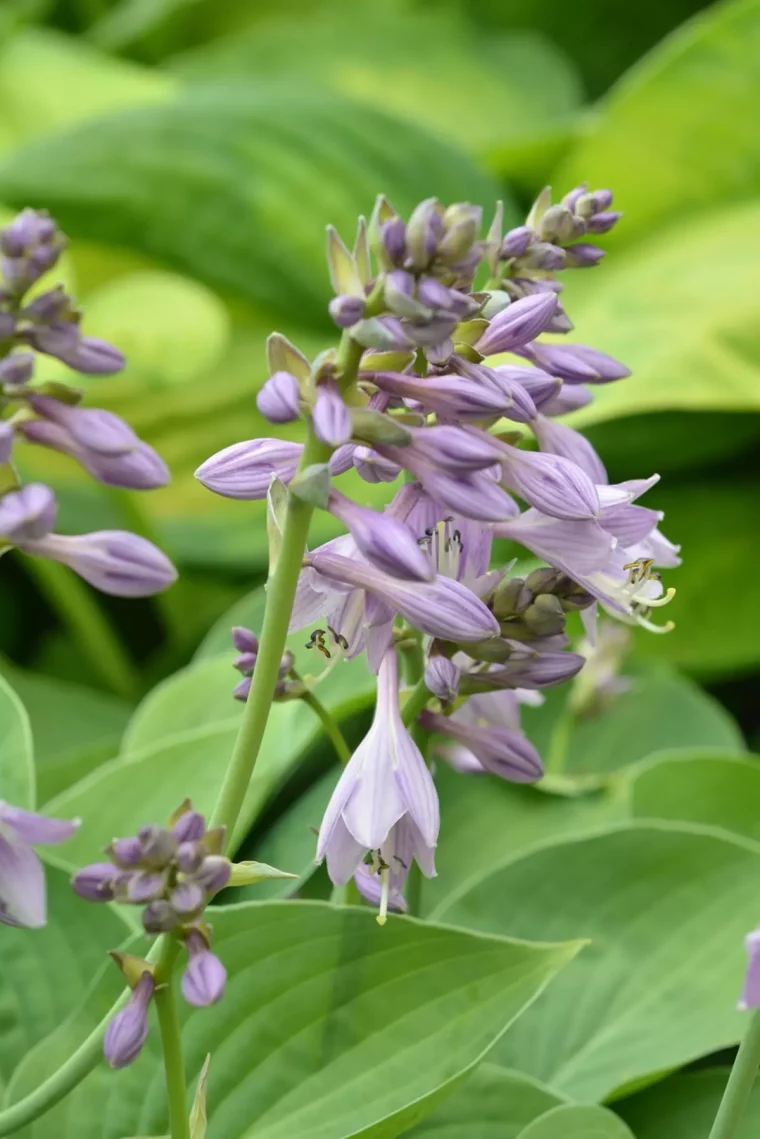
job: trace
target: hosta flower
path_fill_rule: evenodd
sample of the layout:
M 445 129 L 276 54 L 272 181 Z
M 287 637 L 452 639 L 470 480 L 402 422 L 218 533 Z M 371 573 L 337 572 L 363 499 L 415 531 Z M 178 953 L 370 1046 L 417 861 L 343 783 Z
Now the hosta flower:
M 76 832 L 80 822 L 53 819 L 18 808 L 6 802 L 0 802 L 0 923 L 37 929 L 46 922 L 46 891 L 43 867 L 33 848 L 36 845 L 57 845 L 64 842 Z

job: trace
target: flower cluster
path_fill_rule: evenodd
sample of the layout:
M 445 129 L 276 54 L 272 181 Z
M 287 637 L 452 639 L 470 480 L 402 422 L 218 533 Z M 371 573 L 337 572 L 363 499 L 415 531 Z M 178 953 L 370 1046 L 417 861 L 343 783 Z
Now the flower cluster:
M 601 458 L 586 439 L 559 418 L 591 401 L 593 385 L 625 378 L 629 369 L 591 346 L 544 341 L 544 333 L 566 333 L 572 326 L 560 302 L 558 271 L 595 265 L 602 251 L 578 238 L 608 231 L 618 219 L 608 190 L 589 192 L 584 185 L 553 206 L 547 189 L 540 195 L 524 225 L 503 235 L 501 206 L 485 240 L 478 240 L 482 212 L 467 202 L 444 208 L 434 199 L 422 202 L 406 222 L 380 197 L 368 227 L 361 218 L 351 253 L 333 230 L 328 232 L 328 262 L 335 295 L 329 311 L 343 333 L 340 351 L 325 351 L 312 363 L 277 333 L 268 342 L 270 377 L 259 393 L 259 410 L 276 424 L 302 417 L 323 448 L 326 462 L 301 469 L 302 445 L 270 438 L 236 443 L 206 461 L 196 475 L 209 490 L 237 499 L 265 498 L 274 484 L 331 512 L 348 533 L 306 554 L 291 620 L 292 631 L 320 624 L 309 643 L 324 650 L 324 629 L 332 636 L 331 657 L 365 655 L 379 682 L 373 727 L 344 770 L 322 824 L 317 851 L 337 884 L 354 875 L 363 894 L 385 908 L 403 908 L 403 883 L 413 858 L 431 876 L 439 823 L 434 781 L 405 720 L 418 719 L 418 730 L 444 737 L 437 750 L 463 770 L 488 770 L 510 780 L 529 781 L 542 777 L 541 759 L 519 728 L 519 704 L 541 700 L 541 689 L 573 678 L 586 659 L 568 650 L 567 615 L 578 611 L 593 642 L 598 604 L 621 621 L 661 632 L 651 613 L 670 600 L 654 567 L 676 567 L 679 551 L 658 531 L 662 513 L 637 504 L 658 476 L 611 485 Z M 411 640 L 424 648 L 427 704 L 407 715 L 400 696 L 398 659 Z M 352 468 L 367 482 L 394 482 L 403 471 L 406 477 L 383 513 L 368 509 L 339 490 L 335 479 Z M 509 539 L 544 564 L 524 577 L 490 564 L 494 538 Z M 475 275 L 483 262 L 491 272 L 485 290 L 475 289 Z
M 186 1001 L 194 1007 L 207 1007 L 222 998 L 227 974 L 220 960 L 210 951 L 211 933 L 203 915 L 209 900 L 229 883 L 233 865 L 223 856 L 224 828 L 207 828 L 205 820 L 186 800 L 172 817 L 167 828 L 146 825 L 135 835 L 114 840 L 105 851 L 110 861 L 94 863 L 76 873 L 71 883 L 78 896 L 92 902 L 112 902 L 143 907 L 142 924 L 147 934 L 169 933 L 181 940 L 187 950 L 188 963 L 182 977 L 181 988 Z M 131 1002 L 112 1021 L 105 1039 L 105 1055 L 111 1067 L 121 1067 L 135 1060 L 146 1037 L 148 1008 L 155 986 L 151 965 L 130 958 L 124 973 L 133 985 Z
M 110 486 L 141 490 L 166 486 L 170 473 L 160 457 L 117 416 L 105 410 L 79 407 L 83 393 L 61 383 L 34 383 L 35 352 L 54 356 L 79 373 L 102 375 L 118 372 L 125 364 L 122 355 L 107 342 L 81 334 L 81 314 L 62 286 L 29 293 L 57 262 L 66 242 L 48 214 L 25 208 L 0 234 L 0 468 L 3 472 L 0 506 L 0 554 L 15 546 L 29 555 L 49 558 L 67 565 L 99 590 L 122 596 L 145 596 L 167 588 L 177 577 L 173 566 L 162 553 L 142 537 L 122 531 L 105 531 L 75 536 L 54 534 L 57 506 L 53 490 L 42 484 L 19 485 L 13 462 L 15 443 L 32 443 L 70 456 L 98 481 Z

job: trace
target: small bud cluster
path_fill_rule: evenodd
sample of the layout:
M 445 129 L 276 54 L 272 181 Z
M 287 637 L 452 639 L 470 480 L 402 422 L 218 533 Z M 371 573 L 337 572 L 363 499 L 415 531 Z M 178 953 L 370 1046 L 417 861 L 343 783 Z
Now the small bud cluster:
M 35 355 L 26 349 L 56 357 L 81 374 L 106 375 L 119 371 L 125 364 L 121 353 L 107 342 L 81 334 L 81 313 L 60 284 L 29 298 L 28 291 L 56 264 L 66 243 L 52 219 L 44 212 L 25 209 L 0 235 L 0 465 L 6 466 L 5 492 L 0 499 L 0 552 L 14 545 L 28 554 L 50 558 L 68 565 L 98 589 L 123 596 L 144 596 L 168 587 L 177 574 L 163 554 L 143 538 L 119 531 L 106 531 L 72 538 L 53 533 L 57 511 L 54 492 L 40 483 L 20 488 L 12 463 L 15 443 L 32 443 L 70 456 L 97 480 L 107 485 L 143 491 L 167 485 L 170 472 L 160 457 L 117 416 L 105 410 L 80 408 L 82 392 L 61 383 L 34 384 Z
M 236 626 L 232 631 L 233 643 L 239 654 L 233 663 L 235 668 L 244 678 L 234 687 L 233 694 L 235 699 L 245 702 L 249 694 L 258 652 L 258 640 L 253 632 L 242 626 Z M 304 689 L 302 683 L 298 680 L 288 678 L 293 669 L 295 659 L 292 652 L 286 650 L 281 660 L 278 679 L 274 695 L 275 700 L 291 699 L 303 694 Z
M 168 828 L 145 826 L 134 836 L 116 839 L 104 850 L 110 860 L 89 865 L 75 874 L 71 882 L 76 894 L 88 901 L 143 906 L 142 921 L 146 934 L 171 934 L 183 942 L 188 954 L 188 963 L 182 978 L 182 991 L 187 1003 L 199 1008 L 212 1004 L 222 997 L 226 981 L 225 968 L 210 950 L 211 933 L 203 915 L 209 900 L 229 883 L 233 866 L 224 855 L 224 828 L 207 828 L 205 820 L 186 800 L 171 818 Z M 135 1059 L 147 1034 L 147 1009 L 154 991 L 151 967 L 145 962 L 146 972 L 135 968 L 132 957 L 119 962 L 134 988 L 130 1004 L 112 1020 L 105 1042 L 106 1056 L 112 1067 L 121 1067 Z

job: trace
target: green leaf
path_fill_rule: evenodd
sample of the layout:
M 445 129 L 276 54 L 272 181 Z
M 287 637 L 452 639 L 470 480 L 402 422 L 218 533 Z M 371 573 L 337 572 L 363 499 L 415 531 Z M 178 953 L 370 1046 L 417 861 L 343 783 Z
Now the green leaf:
M 66 847 L 66 856 L 74 865 L 98 859 L 100 850 L 116 835 L 132 834 L 144 823 L 162 823 L 186 796 L 201 813 L 209 814 L 214 806 L 237 734 L 243 707 L 231 699 L 229 687 L 235 676 L 225 659 L 200 662 L 164 683 L 141 705 L 127 731 L 122 756 L 105 765 L 77 785 L 61 793 L 45 807 L 51 813 L 83 818 L 82 827 Z M 322 737 L 320 725 L 311 709 L 297 700 L 273 705 L 259 756 L 232 843 L 236 848 L 266 801 Z M 330 691 L 320 688 L 320 696 L 332 714 L 339 719 L 369 704 L 374 694 L 375 680 L 362 668 L 347 667 Z
M 573 1098 L 591 1102 L 611 1096 L 622 1085 L 652 1077 L 738 1041 L 746 1021 L 735 1007 L 745 968 L 743 937 L 757 922 L 757 883 L 760 870 L 760 845 L 689 824 L 631 822 L 593 834 L 545 844 L 489 873 L 432 916 L 485 932 L 540 939 L 589 937 L 592 943 L 496 1049 L 491 1059 L 535 1076 Z
M 208 1102 L 209 1134 L 218 1139 L 285 1139 L 307 1134 L 311 1139 L 342 1139 L 347 1135 L 388 1139 L 401 1134 L 434 1108 L 576 952 L 578 945 L 531 945 L 392 917 L 381 930 L 369 911 L 304 902 L 270 903 L 218 909 L 214 918 L 214 948 L 227 966 L 229 980 L 225 998 L 211 1010 L 183 1011 L 185 1056 L 189 1078 L 194 1081 L 208 1052 L 213 1056 Z M 145 1054 L 134 1066 L 112 1077 L 107 1100 L 109 1135 L 160 1135 L 166 1128 L 163 1081 L 155 1030 Z M 93 1111 L 93 1089 L 103 1087 L 89 1078 L 60 1106 L 34 1124 L 33 1139 L 101 1139 L 102 1111 Z
M 122 108 L 165 101 L 176 87 L 176 81 L 167 74 L 108 56 L 89 47 L 85 41 L 47 30 L 29 28 L 4 41 L 0 55 L 0 115 L 3 121 L 3 137 L 8 133 L 7 145 L 19 143 L 76 122 Z M 64 89 L 67 97 L 60 97 Z
M 425 1139 L 518 1139 L 525 1125 L 561 1103 L 561 1098 L 550 1089 L 522 1074 L 508 1071 L 486 1061 L 480 1064 L 456 1090 L 428 1117 L 406 1134 L 411 1137 L 425 1136 Z
M 711 7 L 678 30 L 621 80 L 592 123 L 586 135 L 556 176 L 555 185 L 569 187 L 587 179 L 595 186 L 612 186 L 626 217 L 616 236 L 618 241 L 634 242 L 662 220 L 678 220 L 702 209 L 757 195 L 760 146 L 752 115 L 747 112 L 760 101 L 760 5 L 757 0 L 736 0 Z M 671 281 L 659 295 L 667 305 Z
M 751 569 L 760 560 L 760 531 L 756 524 L 759 484 L 734 477 L 723 481 L 695 482 L 665 488 L 652 497 L 652 504 L 665 511 L 664 530 L 671 539 L 683 545 L 684 565 L 663 576 L 678 590 L 668 613 L 677 624 L 673 634 L 647 639 L 643 633 L 638 643 L 648 653 L 704 678 L 750 669 L 760 661 L 760 608 L 757 604 Z M 719 741 L 694 739 L 694 743 L 713 744 Z
M 43 803 L 68 785 L 81 779 L 102 762 L 118 752 L 119 742 L 132 710 L 127 703 L 109 695 L 74 684 L 4 665 L 2 671 L 23 703 L 29 718 L 33 740 L 39 803 Z
M 36 804 L 36 798 L 32 735 L 28 716 L 19 698 L 4 678 L 0 677 L 0 798 L 25 809 L 33 809 Z
M 706 750 L 685 749 L 655 754 L 631 773 L 628 788 L 630 812 L 633 817 L 667 819 L 721 827 L 740 836 L 760 842 L 760 761 L 756 758 Z
M 527 1126 L 520 1134 L 519 1139 L 634 1139 L 633 1135 L 620 1118 L 606 1108 L 598 1106 L 570 1105 L 562 1105 L 553 1109 Z
M 0 1019 L 4 1025 L 0 1047 L 0 1079 L 5 1084 L 17 1065 L 31 1048 L 48 1036 L 84 999 L 93 977 L 104 961 L 107 949 L 121 946 L 130 931 L 114 907 L 90 905 L 76 896 L 71 889 L 67 872 L 47 865 L 48 917 L 46 926 L 34 931 L 4 926 L 0 946 L 0 967 L 4 981 L 0 990 Z
M 562 52 L 549 41 L 526 33 L 516 36 L 481 35 L 468 18 L 452 9 L 423 12 L 392 4 L 351 10 L 350 18 L 341 6 L 298 13 L 297 19 L 274 19 L 215 41 L 174 61 L 174 69 L 191 80 L 240 76 L 311 78 L 373 107 L 391 111 L 492 160 L 510 140 L 530 140 L 562 125 L 581 101 L 581 89 Z
M 295 314 L 304 326 L 328 327 L 324 227 L 330 221 L 347 234 L 353 232 L 358 214 L 370 211 L 379 181 L 402 212 L 433 193 L 445 201 L 464 198 L 487 203 L 498 197 L 498 186 L 458 151 L 410 123 L 312 87 L 286 82 L 210 86 L 188 90 L 169 104 L 113 114 L 29 146 L 0 164 L 0 196 L 9 201 L 46 205 L 72 236 L 125 245 L 220 289 L 283 314 Z
M 693 1139 L 697 1136 L 707 1136 L 717 1111 L 728 1078 L 729 1070 L 720 1068 L 678 1074 L 661 1082 L 616 1105 L 639 1139 Z M 760 1085 L 755 1083 L 746 1113 L 735 1135 L 735 1139 L 755 1139 L 760 1129 Z
M 579 797 L 562 797 L 545 793 L 533 787 L 511 784 L 490 775 L 476 776 L 464 775 L 441 763 L 436 772 L 436 783 L 440 801 L 442 824 L 436 855 L 437 877 L 424 880 L 421 887 L 422 911 L 426 914 L 447 904 L 450 899 L 483 874 L 484 868 L 497 865 L 548 838 L 591 828 L 627 815 L 626 803 L 619 796 L 606 790 Z
M 618 695 L 599 713 L 565 723 L 569 688 L 547 690 L 545 704 L 537 708 L 524 707 L 521 712 L 524 727 L 546 760 L 551 779 L 555 786 L 593 785 L 637 762 L 653 752 L 670 747 L 706 746 L 743 752 L 744 746 L 738 727 L 721 705 L 688 679 L 660 665 L 622 667 L 623 675 L 631 677 L 630 691 Z M 678 629 L 671 636 L 678 636 Z

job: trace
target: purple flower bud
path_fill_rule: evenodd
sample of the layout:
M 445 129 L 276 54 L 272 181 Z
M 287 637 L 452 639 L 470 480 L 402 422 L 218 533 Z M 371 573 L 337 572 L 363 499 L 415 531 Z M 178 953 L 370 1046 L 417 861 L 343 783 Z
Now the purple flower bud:
M 129 837 L 114 840 L 107 849 L 107 853 L 121 869 L 131 869 L 139 865 L 143 857 L 143 846 L 138 837 Z
M 742 993 L 738 1003 L 739 1010 L 744 1011 L 760 1007 L 760 930 L 754 930 L 745 939 L 745 946 L 748 957 L 748 961 Z
M 203 860 L 204 855 L 202 846 L 196 842 L 184 842 L 179 845 L 175 858 L 175 862 L 179 870 L 185 874 L 192 874 L 196 872 Z
M 608 481 L 607 473 L 601 459 L 591 443 L 581 434 L 565 424 L 560 424 L 540 414 L 533 423 L 533 429 L 542 451 L 560 456 L 571 461 L 581 468 L 596 485 L 605 485 Z
M 243 702 L 247 701 L 251 686 L 251 677 L 245 677 L 233 688 L 233 697 L 237 700 Z
M 232 639 L 234 646 L 239 652 L 257 654 L 259 645 L 258 640 L 254 633 L 245 627 L 237 626 L 232 628 Z
M 257 656 L 255 653 L 242 653 L 237 657 L 233 663 L 233 667 L 244 676 L 251 676 L 255 667 Z
M 516 504 L 510 496 L 488 472 L 460 472 L 453 474 L 429 466 L 415 465 L 414 471 L 427 492 L 438 502 L 456 514 L 482 522 L 499 522 L 513 517 L 519 512 Z
M 501 446 L 497 441 L 491 440 L 485 432 L 477 433 L 467 429 L 449 425 L 442 425 L 412 429 L 414 452 L 428 462 L 453 472 L 482 470 L 493 466 L 501 460 Z
M 139 905 L 153 900 L 162 896 L 166 887 L 166 873 L 145 871 L 131 874 L 126 883 L 126 900 L 130 903 Z
M 541 404 L 540 411 L 546 416 L 555 417 L 564 415 L 588 405 L 593 399 L 592 393 L 582 385 L 577 384 L 564 383 L 556 396 L 546 403 Z
M 183 813 L 173 825 L 172 832 L 178 843 L 196 842 L 203 838 L 206 832 L 206 823 L 203 815 L 193 810 L 188 810 Z
M 455 418 L 481 418 L 504 414 L 511 404 L 502 392 L 493 387 L 480 384 L 458 376 L 450 375 L 423 378 L 387 372 L 371 373 L 373 382 L 382 390 L 392 395 L 416 401 L 446 417 Z
M 19 386 L 25 385 L 32 377 L 35 359 L 32 353 L 20 352 L 15 352 L 0 361 L 0 385 Z
M 165 463 L 149 445 L 138 440 L 136 446 L 119 454 L 102 453 L 79 444 L 73 437 L 68 429 L 56 423 L 44 420 L 30 420 L 19 424 L 19 430 L 27 441 L 64 453 L 75 459 L 95 478 L 107 485 L 139 490 L 155 489 L 167 485 L 170 480 L 170 473 Z
M 111 862 L 90 864 L 78 871 L 72 878 L 72 888 L 83 899 L 93 902 L 107 902 L 114 899 L 113 883 L 119 872 Z
M 406 229 L 406 245 L 412 266 L 417 271 L 425 269 L 435 254 L 439 240 L 443 237 L 444 229 L 443 219 L 439 213 L 437 199 L 431 198 L 420 203 L 411 214 Z
M 415 299 L 415 279 L 413 275 L 405 270 L 397 269 L 387 274 L 384 285 L 384 296 L 387 307 L 397 316 L 410 318 L 432 316 L 431 310 Z
M 153 826 L 143 826 L 138 832 L 138 838 L 140 843 L 142 861 L 147 865 L 156 869 L 164 869 L 173 858 L 178 844 L 177 839 L 173 832 L 161 827 Z
M 129 425 L 117 415 L 102 409 L 92 409 L 71 406 L 50 396 L 33 394 L 29 400 L 30 405 L 38 415 L 63 427 L 77 444 L 104 455 L 122 455 L 140 446 L 141 441 Z
M 327 577 L 369 591 L 377 596 L 421 631 L 454 642 L 477 641 L 499 633 L 499 626 L 494 616 L 477 596 L 459 582 L 439 575 L 433 582 L 409 582 L 394 578 L 358 560 L 341 556 L 324 548 L 311 555 L 312 567 Z
M 143 927 L 148 934 L 155 934 L 169 932 L 175 928 L 178 923 L 177 915 L 169 902 L 163 899 L 158 899 L 149 903 L 145 909 L 142 916 Z
M 432 581 L 435 575 L 429 560 L 408 528 L 400 521 L 388 514 L 381 514 L 368 508 L 361 507 L 339 492 L 332 490 L 328 505 L 329 510 L 347 526 L 359 550 L 369 562 L 390 576 L 412 581 Z
M 174 911 L 182 921 L 197 917 L 203 910 L 205 903 L 205 895 L 203 890 L 197 882 L 190 880 L 185 880 L 175 887 L 170 896 L 170 903 Z
M 155 992 L 155 982 L 150 973 L 146 971 L 139 980 L 134 988 L 127 1006 L 114 1016 L 107 1027 L 104 1039 L 104 1057 L 111 1068 L 118 1069 L 129 1065 L 137 1058 L 146 1040 L 149 1030 L 148 1008 Z
M 373 317 L 361 321 L 352 328 L 352 337 L 364 347 L 378 349 L 382 351 L 403 351 L 415 347 L 407 334 L 405 327 L 397 317 L 389 315 L 380 317 Z
M 417 289 L 418 300 L 429 309 L 434 310 L 442 309 L 448 311 L 456 306 L 456 297 L 461 297 L 466 300 L 471 298 L 464 298 L 462 294 L 457 294 L 435 278 L 429 276 L 425 276 L 420 279 Z
M 587 193 L 581 194 L 576 201 L 574 206 L 575 210 L 581 217 L 590 218 L 602 211 L 608 210 L 613 201 L 613 192 L 608 189 L 603 189 Z
M 57 228 L 55 223 L 45 211 L 38 211 L 28 207 L 21 211 L 11 223 L 0 231 L 0 249 L 6 256 L 14 258 L 22 257 L 35 246 L 50 243 L 57 235 Z
M 401 472 L 401 467 L 394 462 L 382 456 L 375 451 L 365 446 L 357 446 L 353 451 L 353 465 L 362 479 L 369 483 L 394 482 Z
M 345 294 L 334 298 L 329 303 L 329 313 L 336 325 L 341 328 L 350 328 L 363 318 L 366 306 L 367 305 L 363 297 Z
M 630 370 L 614 358 L 600 351 L 583 344 L 547 344 L 536 342 L 526 346 L 525 354 L 546 371 L 571 383 L 610 382 L 630 376 Z
M 568 266 L 577 268 L 590 267 L 595 266 L 605 255 L 605 250 L 591 244 L 585 243 L 576 243 L 567 247 L 565 252 Z
M 587 228 L 588 232 L 597 235 L 609 232 L 616 224 L 622 216 L 622 211 L 604 211 L 596 214 L 589 218 L 587 222 Z
M 186 944 L 190 959 L 181 981 L 182 994 L 189 1005 L 196 1007 L 206 1007 L 220 1000 L 224 992 L 227 976 L 225 968 L 219 959 L 211 953 L 202 935 L 193 929 L 187 934 Z
M 402 264 L 406 254 L 406 225 L 400 217 L 394 217 L 383 223 L 381 229 L 381 240 L 388 257 L 393 264 Z
M 266 438 L 261 438 L 234 444 L 218 452 L 205 461 L 195 472 L 195 477 L 208 489 L 225 497 L 246 500 L 265 499 L 274 474 L 287 484 L 294 477 L 303 448 L 301 444 Z
M 500 365 L 491 370 L 503 380 L 519 386 L 527 393 L 533 406 L 534 410 L 540 410 L 549 402 L 558 395 L 561 385 L 559 378 L 535 367 L 530 368 L 508 365 Z
M 4 464 L 9 462 L 12 453 L 14 440 L 14 430 L 10 423 L 0 421 L 0 464 Z
M 300 390 L 296 377 L 287 371 L 277 371 L 267 380 L 257 395 L 257 408 L 271 423 L 287 423 L 297 419 L 299 415 Z
M 503 460 L 504 481 L 511 489 L 544 514 L 563 519 L 590 519 L 598 516 L 600 509 L 599 495 L 594 484 L 585 471 L 570 460 L 561 456 L 525 451 L 504 443 Z
M 320 386 L 317 390 L 315 403 L 312 414 L 314 429 L 316 434 L 321 441 L 331 446 L 336 447 L 348 442 L 351 436 L 352 428 L 351 414 L 339 393 L 331 387 Z
M 524 225 L 508 231 L 503 240 L 500 255 L 501 259 L 510 259 L 520 257 L 524 255 L 535 236 L 532 227 Z
M 195 880 L 209 895 L 219 892 L 227 883 L 231 875 L 231 864 L 228 859 L 220 855 L 209 855 L 204 860 L 201 866 L 195 875 Z
M 26 553 L 49 558 L 67 565 L 97 589 L 116 596 L 131 597 L 149 596 L 167 589 L 176 580 L 177 572 L 167 557 L 154 545 L 142 537 L 123 531 L 100 531 L 89 534 L 73 536 L 50 534 L 35 540 L 24 539 L 23 543 L 19 543 Z
M 16 330 L 16 319 L 12 314 L 8 313 L 0 312 L 0 341 L 10 339 L 14 334 Z
M 525 344 L 534 339 L 546 326 L 556 309 L 557 302 L 555 293 L 547 292 L 526 297 L 514 302 L 495 317 L 476 345 L 478 352 L 485 356 L 512 350 Z
M 462 678 L 461 691 L 468 693 L 487 692 L 500 689 L 522 689 L 537 690 L 562 684 L 573 678 L 582 669 L 586 662 L 586 658 L 579 654 L 568 652 L 550 653 L 546 652 L 513 657 L 503 667 L 479 674 L 471 673 Z
M 24 307 L 22 315 L 27 319 L 47 323 L 68 317 L 73 309 L 73 302 L 62 286 L 58 285 L 52 289 L 46 291 L 36 297 Z
M 30 483 L 16 491 L 10 491 L 0 498 L 0 535 L 17 545 L 33 540 L 45 540 L 55 524 L 57 509 L 55 498 L 49 487 L 38 483 Z
M 457 697 L 461 673 L 459 668 L 447 657 L 439 655 L 429 657 L 424 676 L 426 686 L 437 698 L 446 703 L 453 702 Z
M 524 423 L 530 422 L 535 418 L 537 411 L 535 404 L 524 386 L 510 376 L 510 369 L 504 368 L 500 370 L 493 369 L 483 364 L 475 364 L 460 358 L 456 365 L 460 373 L 484 386 L 493 388 L 502 393 L 505 401 L 505 416 L 514 421 Z
M 566 261 L 565 250 L 553 243 L 536 241 L 529 248 L 521 261 L 525 268 L 547 272 L 553 272 L 564 268 Z
M 562 203 L 570 209 L 574 211 L 577 203 L 579 199 L 587 194 L 588 187 L 588 183 L 583 183 L 566 194 L 562 199 Z
M 479 727 L 459 723 L 456 719 L 443 716 L 426 710 L 420 715 L 420 722 L 426 729 L 444 734 L 464 745 L 476 756 L 485 769 L 505 779 L 516 782 L 535 782 L 543 776 L 544 770 L 540 756 L 532 744 L 521 733 L 502 727 Z

